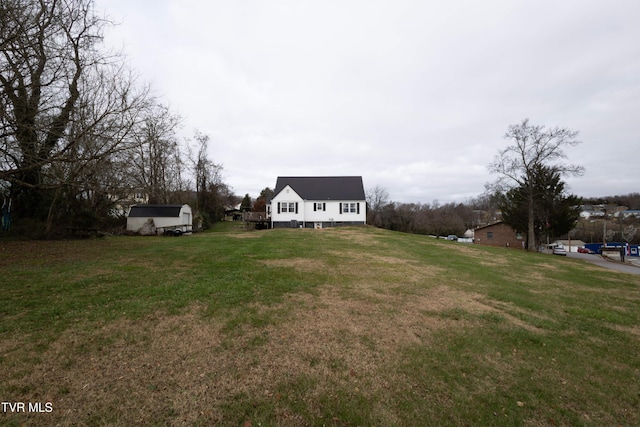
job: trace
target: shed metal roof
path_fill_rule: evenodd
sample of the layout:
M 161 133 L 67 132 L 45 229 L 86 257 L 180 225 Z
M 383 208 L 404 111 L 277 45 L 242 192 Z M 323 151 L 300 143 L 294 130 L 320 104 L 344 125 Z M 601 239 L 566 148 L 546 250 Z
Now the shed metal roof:
M 360 176 L 327 176 L 323 177 L 278 177 L 274 194 L 277 195 L 288 185 L 304 200 L 365 200 L 365 196 L 362 177 Z
M 129 217 L 179 217 L 181 209 L 185 205 L 132 205 L 129 212 Z

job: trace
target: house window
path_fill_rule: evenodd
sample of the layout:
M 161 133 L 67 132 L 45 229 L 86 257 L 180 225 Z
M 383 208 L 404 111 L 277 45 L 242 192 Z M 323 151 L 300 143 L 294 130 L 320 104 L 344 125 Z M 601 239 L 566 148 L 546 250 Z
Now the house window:
M 487 232 L 487 239 L 492 239 L 493 237 L 493 232 Z
M 314 211 L 326 211 L 326 203 L 314 203 Z
M 357 203 L 343 203 L 343 213 L 356 213 L 357 211 Z
M 278 213 L 297 213 L 297 205 L 299 205 L 295 202 L 279 202 L 278 205 Z

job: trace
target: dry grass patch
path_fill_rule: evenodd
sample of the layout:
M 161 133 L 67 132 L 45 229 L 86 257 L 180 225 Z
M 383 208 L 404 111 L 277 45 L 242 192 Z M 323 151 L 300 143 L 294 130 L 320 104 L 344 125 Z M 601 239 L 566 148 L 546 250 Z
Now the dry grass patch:
M 306 273 L 320 272 L 326 270 L 328 265 L 323 261 L 304 258 L 290 258 L 288 259 L 258 260 L 259 263 L 267 266 L 276 267 L 294 268 L 295 270 Z
M 104 423 L 118 425 L 147 424 L 159 419 L 174 419 L 176 425 L 189 424 L 203 416 L 213 421 L 219 420 L 215 411 L 215 403 L 224 401 L 244 383 L 237 381 L 239 370 L 233 366 L 237 361 L 221 348 L 222 336 L 218 324 L 202 321 L 193 310 L 185 315 L 150 318 L 143 321 L 124 320 L 107 324 L 94 330 L 68 330 L 43 354 L 40 362 L 25 376 L 14 376 L 10 381 L 16 388 L 35 391 L 35 396 L 26 392 L 21 398 L 27 401 L 38 401 L 44 398 L 54 403 L 54 413 L 47 415 L 54 423 L 88 425 Z
M 556 321 L 553 318 L 542 315 L 515 305 L 511 303 L 496 301 L 490 301 L 481 297 L 476 301 L 492 313 L 495 313 L 504 318 L 509 324 L 538 334 L 545 333 L 545 330 L 523 320 L 521 317 L 535 319 L 541 323 L 544 322 L 552 323 Z
M 256 231 L 258 230 L 243 230 L 241 231 L 232 232 L 226 233 L 219 233 L 226 237 L 230 237 L 239 239 L 243 239 L 258 238 L 263 237 L 263 233 L 268 233 L 268 230 Z
M 483 249 L 473 244 L 457 243 L 455 247 L 454 246 L 455 251 L 461 254 L 475 258 L 482 258 L 486 256 Z
M 314 230 L 310 232 L 317 232 L 326 233 L 339 238 L 340 239 L 345 240 L 353 244 L 362 245 L 368 247 L 374 247 L 384 245 L 377 238 L 377 229 L 373 229 L 371 233 L 362 232 L 364 231 L 359 228 L 349 228 L 335 227 L 319 230 Z
M 629 333 L 639 338 L 640 338 L 640 326 L 636 325 L 630 326 L 617 325 L 613 325 L 613 328 L 618 331 L 624 332 L 625 333 Z
M 479 262 L 480 265 L 488 267 L 503 267 L 508 265 L 509 263 L 508 258 L 505 256 L 499 256 L 494 254 L 491 258 L 483 257 L 482 261 Z
M 509 264 L 508 258 L 508 254 L 502 254 L 488 253 L 485 249 L 486 247 L 477 246 L 472 244 L 449 242 L 445 242 L 440 239 L 435 239 L 433 240 L 423 242 L 423 244 L 440 248 L 468 258 L 479 260 L 479 264 L 485 266 L 505 266 Z
M 341 260 L 333 267 L 338 276 L 353 276 L 366 279 L 358 281 L 358 285 L 367 286 L 383 283 L 385 289 L 389 289 L 390 284 L 398 286 L 420 283 L 426 283 L 446 270 L 436 266 L 423 264 L 412 259 L 372 253 L 356 253 L 337 251 L 329 252 Z

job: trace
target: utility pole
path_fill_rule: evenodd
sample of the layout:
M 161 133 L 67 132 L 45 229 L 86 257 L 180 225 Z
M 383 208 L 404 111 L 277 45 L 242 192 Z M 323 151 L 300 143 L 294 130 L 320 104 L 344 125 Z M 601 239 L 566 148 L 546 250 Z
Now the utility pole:
M 623 231 L 623 221 L 624 217 L 623 212 L 618 211 L 618 214 L 620 238 L 620 243 L 621 262 L 625 263 L 626 247 Z
M 605 199 L 604 206 L 604 213 L 603 232 L 603 241 L 602 252 L 606 246 L 606 236 L 607 216 L 607 203 L 608 203 Z

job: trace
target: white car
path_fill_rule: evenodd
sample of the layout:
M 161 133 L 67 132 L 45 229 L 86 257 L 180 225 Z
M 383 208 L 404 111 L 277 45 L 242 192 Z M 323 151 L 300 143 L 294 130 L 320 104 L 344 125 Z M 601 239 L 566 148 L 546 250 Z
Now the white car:
M 554 245 L 552 252 L 554 255 L 567 256 L 567 253 L 563 245 L 556 245 L 555 247 Z

